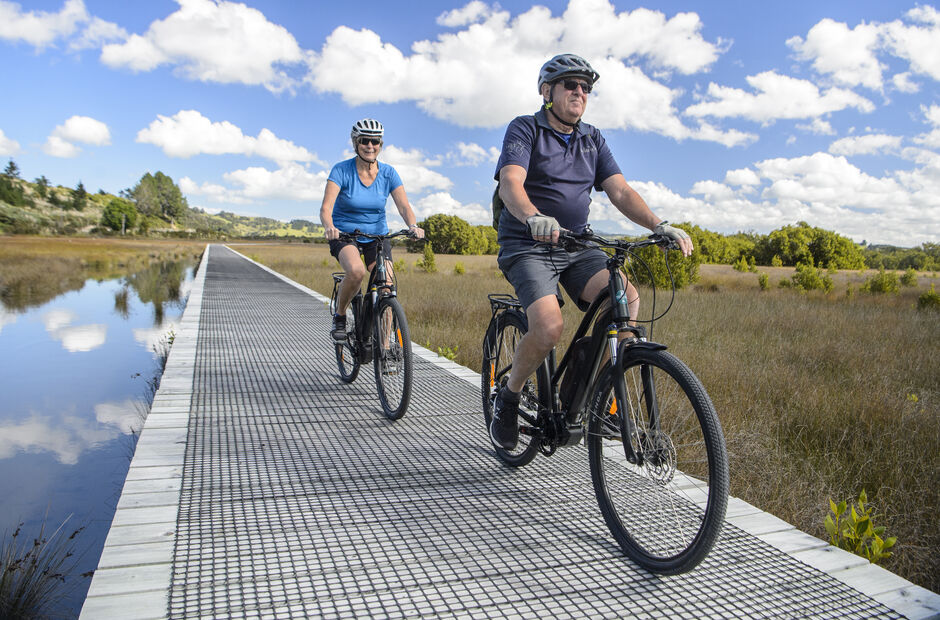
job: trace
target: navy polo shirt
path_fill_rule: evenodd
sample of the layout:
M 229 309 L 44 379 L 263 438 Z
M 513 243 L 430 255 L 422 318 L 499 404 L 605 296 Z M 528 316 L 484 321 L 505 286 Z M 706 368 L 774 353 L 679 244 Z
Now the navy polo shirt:
M 580 121 L 567 143 L 549 124 L 544 110 L 539 110 L 536 114 L 517 117 L 508 125 L 495 175 L 497 181 L 502 167 L 511 164 L 522 166 L 527 172 L 524 188 L 529 198 L 541 213 L 555 218 L 563 228 L 580 232 L 588 221 L 592 188 L 602 191 L 601 183 L 608 178 L 621 172 L 599 129 Z M 498 237 L 501 256 L 511 255 L 532 246 L 535 242 L 528 233 L 524 224 L 506 211 L 500 218 Z

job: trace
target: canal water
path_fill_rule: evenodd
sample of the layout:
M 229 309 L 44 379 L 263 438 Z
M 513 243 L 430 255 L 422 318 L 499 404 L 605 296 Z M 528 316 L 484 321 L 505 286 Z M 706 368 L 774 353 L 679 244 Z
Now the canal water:
M 64 585 L 67 596 L 56 605 L 53 617 L 78 617 L 91 577 L 80 575 L 96 568 L 133 453 L 136 441 L 158 382 L 166 352 L 182 313 L 197 265 L 195 256 L 179 260 L 155 260 L 115 278 L 71 278 L 70 291 L 52 295 L 47 291 L 20 290 L 6 295 L 0 308 L 0 532 L 4 545 L 30 546 L 44 525 L 43 536 L 54 544 L 78 532 L 66 545 L 76 554 L 66 561 L 71 569 Z

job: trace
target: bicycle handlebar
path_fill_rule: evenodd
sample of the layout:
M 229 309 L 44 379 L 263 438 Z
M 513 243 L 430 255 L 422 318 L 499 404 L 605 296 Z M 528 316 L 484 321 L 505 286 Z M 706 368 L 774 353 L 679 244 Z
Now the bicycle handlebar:
M 571 245 L 578 247 L 583 247 L 588 245 L 584 242 L 590 242 L 600 246 L 630 252 L 651 245 L 657 245 L 667 249 L 680 249 L 676 241 L 660 234 L 653 234 L 642 240 L 636 241 L 629 241 L 606 238 L 596 234 L 588 226 L 580 233 L 576 233 L 563 229 L 558 240 L 567 247 Z
M 404 229 L 391 233 L 381 234 L 377 235 L 363 232 L 357 229 L 350 233 L 340 232 L 338 239 L 345 241 L 355 241 L 358 237 L 363 237 L 374 240 L 381 240 L 390 239 L 398 237 L 407 236 L 416 239 L 415 233 L 409 229 Z

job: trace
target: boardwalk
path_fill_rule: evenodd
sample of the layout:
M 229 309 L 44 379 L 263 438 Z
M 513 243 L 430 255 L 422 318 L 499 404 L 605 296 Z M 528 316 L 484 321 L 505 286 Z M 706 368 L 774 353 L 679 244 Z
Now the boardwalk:
M 338 382 L 329 343 L 329 319 L 324 299 L 277 276 L 221 246 L 212 246 L 204 259 L 151 414 L 140 440 L 103 554 L 82 613 L 82 618 L 353 617 L 627 617 L 650 618 L 754 617 L 925 618 L 940 612 L 940 597 L 809 536 L 737 499 L 729 503 L 729 519 L 713 554 L 692 574 L 664 578 L 639 570 L 621 555 L 605 527 L 593 496 L 585 451 L 575 446 L 516 471 L 500 465 L 489 449 L 480 413 L 478 376 L 416 346 L 415 389 L 409 414 L 394 424 L 382 418 L 369 367 L 350 386 Z

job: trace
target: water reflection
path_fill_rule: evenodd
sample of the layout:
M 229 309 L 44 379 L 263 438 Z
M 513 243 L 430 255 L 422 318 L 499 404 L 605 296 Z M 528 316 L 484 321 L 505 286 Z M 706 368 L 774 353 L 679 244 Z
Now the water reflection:
M 172 257 L 147 254 L 96 259 L 29 256 L 9 257 L 0 252 L 0 525 L 0 534 L 11 531 L 24 520 L 24 535 L 32 535 L 43 519 L 57 525 L 73 514 L 70 523 L 87 526 L 79 538 L 87 551 L 82 558 L 81 572 L 93 569 L 97 564 L 136 442 L 153 394 L 154 375 L 158 370 L 157 352 L 178 325 L 199 256 L 198 252 Z M 67 601 L 62 617 L 76 617 L 88 586 L 87 578 Z

